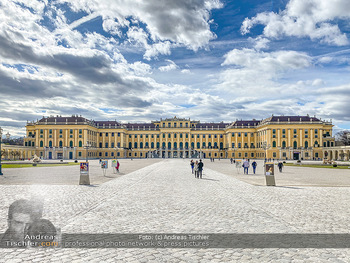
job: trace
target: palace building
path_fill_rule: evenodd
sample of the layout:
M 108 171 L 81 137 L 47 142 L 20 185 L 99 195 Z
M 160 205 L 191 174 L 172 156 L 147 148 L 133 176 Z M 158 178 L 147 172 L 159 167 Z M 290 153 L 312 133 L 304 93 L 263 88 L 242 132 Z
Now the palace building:
M 36 121 L 27 123 L 26 130 L 25 146 L 42 159 L 85 159 L 87 154 L 89 159 L 94 158 L 236 158 L 263 159 L 267 158 L 276 159 L 302 159 L 306 160 L 323 159 L 323 148 L 334 146 L 334 139 L 332 135 L 332 123 L 315 117 L 305 116 L 274 116 L 261 120 L 237 120 L 231 123 L 218 122 L 214 123 L 203 123 L 194 120 L 174 117 L 148 123 L 122 123 L 115 121 L 97 121 L 89 120 L 80 116 L 75 115 L 70 117 L 55 116 L 45 117 Z

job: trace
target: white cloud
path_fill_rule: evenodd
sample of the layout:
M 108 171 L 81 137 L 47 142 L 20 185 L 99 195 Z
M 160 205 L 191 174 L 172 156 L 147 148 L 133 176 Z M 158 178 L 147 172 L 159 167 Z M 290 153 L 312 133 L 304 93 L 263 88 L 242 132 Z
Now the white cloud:
M 186 74 L 194 74 L 188 69 L 185 69 L 181 70 L 181 73 Z
M 148 38 L 153 40 L 157 44 L 166 42 L 183 45 L 193 50 L 205 47 L 210 41 L 216 37 L 214 33 L 210 31 L 210 11 L 214 9 L 222 8 L 223 6 L 219 0 L 196 0 L 192 1 L 182 0 L 175 1 L 171 0 L 159 1 L 155 0 L 143 1 L 132 0 L 128 1 L 116 0 L 107 0 L 103 1 L 95 0 L 84 0 L 78 1 L 58 0 L 57 3 L 66 3 L 75 11 L 84 11 L 88 13 L 92 13 L 103 14 L 104 25 L 104 29 L 118 35 L 121 27 L 128 26 L 127 20 L 133 20 L 134 23 L 143 23 L 147 29 Z M 147 53 L 144 57 L 148 58 L 152 57 L 154 52 L 161 51 L 158 46 Z M 168 47 L 167 52 L 170 52 Z
M 330 22 L 338 20 L 336 19 L 350 20 L 350 6 L 348 0 L 290 0 L 286 7 L 286 9 L 277 14 L 273 12 L 266 12 L 257 14 L 256 16 L 250 19 L 246 18 L 242 24 L 241 31 L 243 34 L 247 34 L 253 26 L 260 24 L 264 25 L 263 36 L 270 38 L 279 38 L 283 36 L 309 37 L 313 40 L 319 40 L 327 44 L 341 46 L 349 44 L 349 41 L 345 33 L 342 33 L 337 25 Z
M 178 67 L 175 62 L 174 62 L 170 60 L 165 60 L 169 63 L 168 65 L 159 67 L 159 70 L 163 72 L 166 72 L 177 69 Z
M 261 52 L 255 50 L 249 49 L 234 49 L 225 55 L 225 60 L 222 64 L 223 66 L 228 65 L 233 65 L 245 68 L 252 69 L 259 71 L 266 71 L 272 74 L 283 71 L 291 69 L 297 69 L 304 68 L 310 66 L 311 62 L 311 58 L 306 54 L 301 52 L 291 51 L 278 51 L 269 53 Z

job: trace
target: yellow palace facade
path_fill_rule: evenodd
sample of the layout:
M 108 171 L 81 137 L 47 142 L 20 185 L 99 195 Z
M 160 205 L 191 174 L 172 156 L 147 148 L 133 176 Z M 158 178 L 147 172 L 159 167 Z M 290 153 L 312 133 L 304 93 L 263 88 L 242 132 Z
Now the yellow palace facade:
M 332 135 L 332 121 L 325 121 L 311 116 L 274 116 L 261 120 L 238 120 L 231 123 L 220 122 L 216 123 L 202 123 L 198 121 L 176 117 L 148 123 L 122 123 L 115 121 L 94 121 L 78 116 L 63 117 L 59 116 L 55 117 L 51 116 L 32 122 L 27 122 L 25 144 L 26 148 L 43 159 L 85 159 L 87 154 L 89 159 L 94 158 L 237 158 L 262 159 L 266 158 L 277 159 L 302 159 L 306 160 L 323 159 L 323 148 L 334 146 L 334 139 Z

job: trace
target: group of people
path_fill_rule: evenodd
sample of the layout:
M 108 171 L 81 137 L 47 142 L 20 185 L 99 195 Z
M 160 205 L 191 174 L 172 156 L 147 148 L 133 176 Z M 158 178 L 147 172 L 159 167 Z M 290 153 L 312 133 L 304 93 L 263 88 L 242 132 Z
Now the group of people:
M 190 162 L 190 165 L 192 170 L 192 174 L 196 175 L 195 176 L 195 178 L 200 178 L 201 180 L 202 176 L 203 168 L 204 165 L 201 159 L 200 158 L 199 163 L 196 159 L 195 163 L 192 159 Z
M 248 174 L 249 166 L 250 168 L 250 163 L 248 159 L 245 159 L 245 160 L 242 165 L 242 166 L 244 169 L 244 174 Z M 257 164 L 255 160 L 252 162 L 253 174 L 257 173 L 256 172 L 256 170 Z
M 248 174 L 248 172 L 250 165 L 249 159 L 245 159 L 244 163 L 243 161 L 242 167 L 244 168 L 244 174 Z M 254 160 L 251 165 L 252 165 L 253 170 L 253 174 L 257 173 L 256 172 L 256 170 L 257 164 L 255 160 Z M 277 165 L 279 169 L 279 172 L 282 172 L 283 167 L 283 163 L 280 161 Z

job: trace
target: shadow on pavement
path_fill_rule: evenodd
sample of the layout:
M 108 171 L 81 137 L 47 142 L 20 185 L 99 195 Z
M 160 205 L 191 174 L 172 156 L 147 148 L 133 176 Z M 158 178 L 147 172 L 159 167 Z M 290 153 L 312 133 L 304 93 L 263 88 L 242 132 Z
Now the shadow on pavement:
M 221 181 L 219 180 L 207 178 L 200 178 L 203 180 L 207 180 L 216 181 Z

